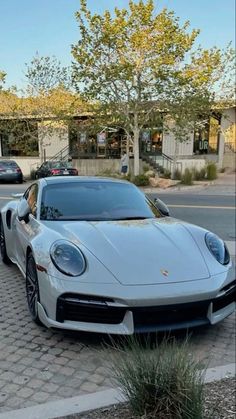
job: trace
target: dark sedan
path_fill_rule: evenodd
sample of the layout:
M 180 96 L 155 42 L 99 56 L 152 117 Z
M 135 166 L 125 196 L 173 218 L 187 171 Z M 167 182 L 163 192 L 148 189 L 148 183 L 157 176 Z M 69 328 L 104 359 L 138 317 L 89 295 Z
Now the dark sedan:
M 23 181 L 23 176 L 22 172 L 20 168 L 16 162 L 12 160 L 0 160 L 0 181 L 9 182 L 15 182 L 22 183 Z
M 78 173 L 77 169 L 73 168 L 70 162 L 64 161 L 46 161 L 37 169 L 35 175 L 36 179 L 45 177 L 56 176 L 68 176 L 68 175 L 72 176 L 76 176 L 79 174 Z

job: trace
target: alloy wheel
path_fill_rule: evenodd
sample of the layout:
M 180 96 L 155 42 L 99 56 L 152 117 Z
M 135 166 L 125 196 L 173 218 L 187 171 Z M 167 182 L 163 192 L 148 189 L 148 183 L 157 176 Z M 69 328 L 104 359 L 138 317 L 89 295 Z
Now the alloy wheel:
M 36 265 L 32 254 L 30 254 L 27 261 L 26 278 L 26 290 L 28 307 L 32 318 L 36 323 L 40 323 L 38 315 L 37 304 L 39 301 L 39 290 L 37 274 Z
M 2 259 L 2 261 L 6 264 L 10 264 L 11 261 L 10 260 L 7 254 L 6 245 L 4 230 L 3 225 L 2 219 L 0 219 L 0 251 Z

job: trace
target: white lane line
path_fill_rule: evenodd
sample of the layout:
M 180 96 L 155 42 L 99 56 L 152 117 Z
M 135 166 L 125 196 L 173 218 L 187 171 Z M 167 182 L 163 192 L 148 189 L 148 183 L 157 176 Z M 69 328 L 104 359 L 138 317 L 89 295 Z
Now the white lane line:
M 229 252 L 231 256 L 236 256 L 236 242 L 234 241 L 225 241 L 226 245 L 228 248 Z
M 236 210 L 236 207 L 234 206 L 217 206 L 199 205 L 193 205 L 171 204 L 167 204 L 168 207 L 177 208 L 190 208 L 207 209 L 221 209 L 232 210 Z
M 109 389 L 93 393 L 60 400 L 17 410 L 8 411 L 4 413 L 0 413 L 0 419 L 53 419 L 70 415 L 82 413 L 87 411 L 105 407 L 119 403 L 126 400 L 124 396 L 119 388 Z M 205 382 L 219 381 L 224 378 L 233 378 L 235 375 L 235 364 L 230 364 L 207 369 L 204 379 Z

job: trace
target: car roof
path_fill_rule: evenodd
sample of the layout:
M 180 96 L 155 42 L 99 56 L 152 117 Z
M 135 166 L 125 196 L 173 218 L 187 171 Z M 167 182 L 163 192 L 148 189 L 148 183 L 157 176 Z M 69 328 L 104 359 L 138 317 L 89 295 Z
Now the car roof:
M 43 178 L 43 179 L 47 184 L 68 183 L 102 183 L 115 183 L 130 184 L 130 183 L 124 180 L 120 179 L 101 177 L 89 176 L 53 176 L 51 177 Z
M 0 163 L 13 163 L 17 164 L 14 160 L 6 159 L 0 159 Z

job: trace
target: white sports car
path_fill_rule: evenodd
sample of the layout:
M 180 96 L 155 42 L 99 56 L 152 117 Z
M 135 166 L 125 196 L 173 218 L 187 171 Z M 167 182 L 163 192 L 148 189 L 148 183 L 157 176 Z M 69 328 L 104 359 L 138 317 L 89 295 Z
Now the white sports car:
M 0 212 L 0 242 L 2 259 L 6 263 L 13 262 L 18 266 L 25 278 L 28 307 L 33 320 L 49 327 L 114 334 L 127 334 L 184 328 L 208 324 L 215 324 L 231 314 L 235 309 L 235 295 L 236 285 L 234 269 L 227 249 L 223 241 L 214 234 L 194 225 L 168 217 L 168 208 L 159 200 L 152 202 L 133 184 L 120 180 L 85 177 L 53 177 L 38 180 L 29 187 L 20 199 L 11 201 Z

